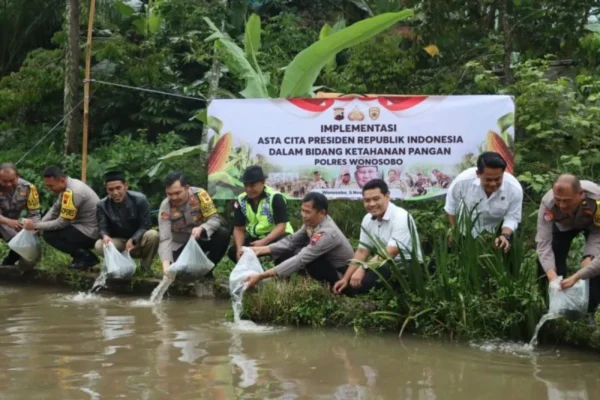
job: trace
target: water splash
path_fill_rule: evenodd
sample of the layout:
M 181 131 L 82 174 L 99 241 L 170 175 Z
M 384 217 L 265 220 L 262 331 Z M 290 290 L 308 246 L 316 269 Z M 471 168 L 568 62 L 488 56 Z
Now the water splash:
M 96 279 L 92 287 L 89 292 L 89 293 L 93 293 L 100 290 L 101 288 L 105 287 L 107 279 L 107 271 L 103 269 L 99 275 Z
M 155 305 L 150 300 L 144 299 L 138 299 L 136 300 L 131 302 L 128 304 L 132 307 L 141 307 L 139 308 L 148 307 L 152 307 Z
M 115 298 L 109 298 L 88 292 L 79 292 L 74 295 L 61 296 L 60 301 L 63 302 L 88 303 L 98 303 L 107 302 L 115 300 Z
M 250 320 L 243 320 L 241 316 L 243 309 L 243 295 L 246 289 L 246 283 L 242 283 L 234 289 L 231 293 L 234 318 L 234 322 L 229 324 L 231 330 L 239 332 L 252 333 L 258 333 L 275 332 L 283 329 L 270 326 L 258 325 Z
M 150 302 L 153 303 L 159 303 L 161 302 L 164 295 L 173 281 L 173 278 L 168 277 L 170 276 L 165 275 L 160 283 L 153 291 L 150 297 Z
M 246 284 L 242 283 L 233 290 L 231 294 L 232 298 L 232 305 L 234 317 L 234 323 L 238 325 L 241 321 L 241 313 L 243 309 L 243 304 L 242 302 L 243 298 L 243 294 L 246 288 Z
M 562 316 L 553 312 L 549 312 L 543 316 L 536 327 L 534 334 L 530 342 L 529 341 L 529 346 L 533 349 L 538 343 L 537 337 L 539 332 L 539 331 L 544 324 L 546 322 L 550 320 L 559 318 Z
M 521 342 L 513 342 L 498 340 L 491 340 L 483 342 L 473 342 L 475 341 L 469 343 L 470 347 L 486 352 L 495 352 L 508 354 L 513 356 L 524 357 L 530 357 L 534 349 L 531 345 Z

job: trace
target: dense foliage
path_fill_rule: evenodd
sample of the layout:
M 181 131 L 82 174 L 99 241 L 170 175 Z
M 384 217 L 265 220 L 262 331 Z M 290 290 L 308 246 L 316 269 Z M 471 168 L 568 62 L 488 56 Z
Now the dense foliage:
M 509 94 L 515 97 L 517 109 L 516 132 L 516 174 L 527 190 L 522 246 L 504 275 L 495 275 L 483 286 L 454 275 L 427 282 L 407 299 L 385 299 L 386 309 L 414 322 L 419 312 L 423 320 L 441 322 L 416 327 L 426 333 L 477 336 L 502 335 L 525 338 L 543 307 L 543 295 L 531 283 L 534 264 L 532 211 L 556 174 L 568 171 L 593 180 L 600 171 L 600 133 L 597 122 L 600 112 L 600 36 L 598 32 L 596 0 L 403 0 L 395 1 L 361 0 L 327 1 L 268 0 L 263 2 L 171 0 L 138 1 L 98 0 L 92 55 L 92 79 L 132 87 L 128 88 L 92 82 L 88 181 L 102 195 L 101 174 L 109 168 L 124 167 L 133 188 L 147 192 L 155 209 L 164 195 L 159 181 L 166 171 L 177 167 L 188 173 L 194 181 L 204 185 L 206 175 L 196 153 L 168 160 L 149 174 L 159 158 L 173 150 L 202 143 L 203 122 L 196 117 L 211 97 L 242 97 L 246 77 L 235 68 L 229 70 L 226 55 L 209 36 L 217 29 L 244 49 L 244 22 L 252 12 L 260 16 L 260 44 L 253 69 L 269 76 L 268 92 L 278 94 L 286 68 L 298 53 L 320 39 L 328 28 L 335 30 L 374 15 L 411 7 L 416 15 L 377 36 L 341 52 L 322 70 L 314 84 L 330 91 L 348 93 L 429 94 Z M 0 109 L 0 161 L 18 161 L 23 176 L 39 185 L 41 169 L 52 162 L 61 165 L 76 178 L 81 172 L 80 154 L 64 154 L 65 131 L 61 126 L 47 134 L 63 116 L 64 56 L 67 33 L 61 26 L 60 4 L 52 1 L 32 4 L 10 0 L 0 7 Z M 414 213 L 426 249 L 431 252 L 443 242 L 440 235 L 446 231 L 446 221 L 439 203 L 403 205 Z M 364 212 L 360 203 L 333 202 L 333 214 L 349 237 L 357 237 L 359 221 Z M 479 259 L 461 271 L 461 254 L 449 254 L 448 271 L 488 273 L 492 267 Z M 471 250 L 495 258 L 498 267 L 507 264 L 487 245 L 471 242 Z M 87 4 L 81 4 L 81 32 L 87 28 Z M 189 96 L 174 97 L 135 89 L 149 89 Z M 433 312 L 422 304 L 425 296 L 438 304 Z M 42 205 L 47 208 L 53 198 L 42 189 Z M 476 315 L 467 325 L 464 316 L 469 313 Z M 297 205 L 292 205 L 294 218 L 298 219 Z M 79 61 L 83 81 L 83 60 Z

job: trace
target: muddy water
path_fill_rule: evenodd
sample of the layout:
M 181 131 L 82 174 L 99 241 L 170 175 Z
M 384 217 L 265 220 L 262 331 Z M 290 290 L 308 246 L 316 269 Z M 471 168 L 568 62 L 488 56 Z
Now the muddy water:
M 231 303 L 167 298 L 158 306 L 133 297 L 76 294 L 34 287 L 0 285 L 0 399 L 372 399 L 408 399 L 421 400 L 444 399 L 553 399 L 585 400 L 600 398 L 600 355 L 543 347 L 532 353 L 520 353 L 517 347 L 500 343 L 489 343 L 482 345 L 454 345 L 407 338 L 400 342 L 394 335 L 356 338 L 352 332 L 322 331 L 292 329 L 243 332 L 224 319 Z

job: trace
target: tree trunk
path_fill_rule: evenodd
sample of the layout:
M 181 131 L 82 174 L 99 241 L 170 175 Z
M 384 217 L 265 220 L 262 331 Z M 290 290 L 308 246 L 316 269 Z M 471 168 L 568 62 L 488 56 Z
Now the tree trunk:
M 80 14 L 80 7 L 79 0 L 66 0 L 66 25 L 67 39 L 65 49 L 64 95 L 64 115 L 70 114 L 65 118 L 65 153 L 74 153 L 78 151 L 79 145 L 78 139 L 81 125 L 81 107 L 77 105 L 81 98 L 80 89 L 80 78 L 79 74 L 80 52 L 79 38 L 80 34 L 80 26 L 79 22 Z
M 579 32 L 578 36 L 583 36 L 583 33 L 585 29 L 585 27 L 588 21 L 590 12 L 591 10 L 591 5 L 586 4 L 585 7 L 584 15 L 583 15 L 579 28 Z
M 207 108 L 211 101 L 216 97 L 219 86 L 221 70 L 222 65 L 220 61 L 217 56 L 216 47 L 213 52 L 213 60 L 210 72 L 208 93 L 207 94 Z M 204 124 L 201 140 L 201 144 L 204 144 L 208 142 L 208 125 Z M 220 30 L 223 31 L 225 27 L 225 19 L 223 19 L 220 26 Z M 222 4 L 227 5 L 227 0 L 220 0 Z
M 213 51 L 213 60 L 210 72 L 209 83 L 206 105 L 207 109 L 211 101 L 216 97 L 219 86 L 222 65 L 217 55 L 216 47 Z M 203 130 L 201 136 L 201 144 L 208 144 L 208 124 L 204 123 Z M 207 165 L 208 154 L 203 151 L 200 155 L 200 159 L 201 165 Z M 225 18 L 221 21 L 220 30 L 223 31 L 225 27 Z M 221 4 L 227 5 L 227 0 L 220 0 Z M 207 182 L 202 182 L 208 189 L 208 175 L 207 178 Z
M 512 83 L 511 56 L 512 51 L 511 46 L 510 27 L 508 19 L 508 0 L 502 0 L 500 6 L 500 15 L 504 38 L 504 54 L 503 67 L 505 79 L 505 82 L 509 84 Z

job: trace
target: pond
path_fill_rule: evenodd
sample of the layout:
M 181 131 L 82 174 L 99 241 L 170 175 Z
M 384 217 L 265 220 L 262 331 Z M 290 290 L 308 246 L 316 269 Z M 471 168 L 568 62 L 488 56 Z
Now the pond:
M 600 366 L 598 354 L 558 348 L 539 348 L 532 352 L 521 352 L 519 346 L 501 343 L 467 344 L 452 344 L 406 337 L 400 340 L 394 335 L 356 337 L 352 331 L 315 330 L 303 328 L 241 329 L 224 318 L 231 307 L 230 302 L 195 299 L 169 298 L 154 306 L 145 299 L 104 294 L 94 295 L 61 291 L 45 287 L 1 284 L 0 292 L 0 399 L 282 399 L 499 399 L 557 399 L 584 400 L 597 398 L 600 388 Z

